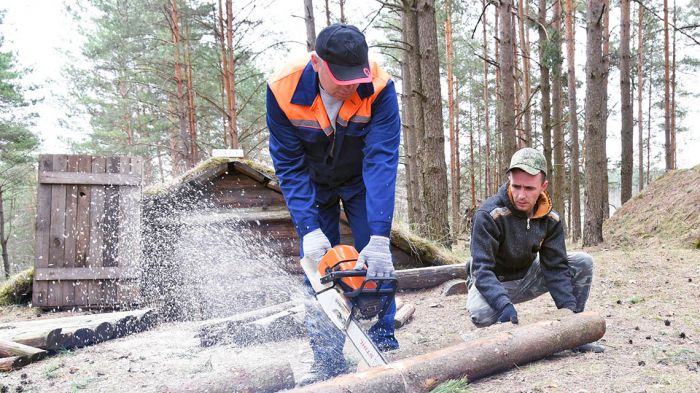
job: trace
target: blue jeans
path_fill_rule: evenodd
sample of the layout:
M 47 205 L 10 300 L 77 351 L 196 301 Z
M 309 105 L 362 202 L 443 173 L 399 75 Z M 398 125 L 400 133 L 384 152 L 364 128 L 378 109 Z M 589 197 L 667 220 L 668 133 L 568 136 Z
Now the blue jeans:
M 316 201 L 319 211 L 319 220 L 321 229 L 329 240 L 332 246 L 340 244 L 340 203 L 342 200 L 343 207 L 352 231 L 355 247 L 359 252 L 369 243 L 370 233 L 367 219 L 366 200 L 366 191 L 361 178 L 351 184 L 332 188 L 321 185 L 316 185 Z M 343 354 L 345 335 L 335 327 L 322 310 L 316 301 L 306 302 L 306 310 L 305 323 L 316 367 L 322 372 L 332 376 L 345 372 L 347 368 Z M 394 336 L 395 328 L 394 318 L 396 311 L 395 301 L 393 297 L 385 316 L 376 322 L 369 330 L 368 334 L 380 350 L 398 349 L 398 342 Z M 312 298 L 314 293 L 306 276 L 304 282 L 308 293 Z

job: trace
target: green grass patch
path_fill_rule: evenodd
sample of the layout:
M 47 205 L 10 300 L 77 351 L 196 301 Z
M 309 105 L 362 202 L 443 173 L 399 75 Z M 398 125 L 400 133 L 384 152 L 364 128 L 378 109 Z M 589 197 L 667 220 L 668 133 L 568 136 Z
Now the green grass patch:
M 442 383 L 435 388 L 429 393 L 469 393 L 468 382 L 466 378 L 461 378 L 463 379 L 449 380 Z
M 696 363 L 700 362 L 700 353 L 694 351 L 686 348 L 682 348 L 676 351 L 670 350 L 665 351 L 667 352 L 659 351 L 654 351 L 654 357 L 658 363 L 670 365 L 676 365 L 692 363 Z
M 87 389 L 89 384 L 93 381 L 94 381 L 94 378 L 83 378 L 85 379 L 81 379 L 73 381 L 71 385 L 71 392 L 74 393 L 78 391 L 78 390 L 82 390 Z
M 642 297 L 638 295 L 633 295 L 635 296 L 630 297 L 627 301 L 632 304 L 637 304 L 645 301 L 645 298 Z
M 49 380 L 54 379 L 58 377 L 58 371 L 60 368 L 60 366 L 56 364 L 49 364 L 44 367 L 43 374 L 45 379 Z

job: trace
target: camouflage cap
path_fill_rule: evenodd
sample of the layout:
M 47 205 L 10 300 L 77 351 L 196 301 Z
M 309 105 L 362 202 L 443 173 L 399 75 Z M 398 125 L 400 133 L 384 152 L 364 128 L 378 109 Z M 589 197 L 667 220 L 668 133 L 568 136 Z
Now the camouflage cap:
M 531 148 L 522 148 L 515 153 L 512 157 L 508 171 L 517 168 L 522 170 L 531 175 L 537 175 L 540 171 L 547 177 L 547 162 L 543 154 L 538 150 Z

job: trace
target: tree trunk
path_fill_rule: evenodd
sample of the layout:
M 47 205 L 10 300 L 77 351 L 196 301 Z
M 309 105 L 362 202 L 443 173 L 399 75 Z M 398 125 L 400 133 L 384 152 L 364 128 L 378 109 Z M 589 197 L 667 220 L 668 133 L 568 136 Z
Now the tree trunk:
M 649 74 L 648 78 L 649 82 L 648 97 L 647 123 L 647 150 L 646 173 L 646 183 L 647 185 L 651 182 L 650 170 L 650 166 L 651 158 L 650 154 L 651 142 L 651 119 L 652 99 L 653 71 L 653 67 L 650 60 L 649 70 Z
M 345 6 L 345 0 L 339 0 L 340 16 L 340 22 L 341 24 L 345 24 L 347 23 L 345 15 L 345 9 L 344 4 Z
M 644 16 L 644 7 L 639 4 L 638 11 L 638 47 L 637 86 L 638 116 L 638 121 L 637 125 L 638 129 L 638 190 L 641 192 L 644 186 L 644 148 L 643 125 L 643 109 L 642 105 L 643 101 L 644 76 L 643 72 L 644 66 L 644 56 L 643 52 L 644 34 L 643 18 Z
M 522 54 L 523 69 L 522 67 L 524 93 L 523 97 L 524 109 L 524 119 L 523 123 L 524 135 L 526 139 L 523 144 L 526 146 L 532 146 L 532 116 L 530 106 L 531 87 L 530 84 L 530 54 L 529 31 L 525 29 L 525 15 L 530 12 L 525 7 L 529 4 L 523 0 L 519 0 L 518 3 L 519 27 L 520 39 L 520 46 Z
M 221 92 L 222 108 L 226 108 L 222 117 L 224 147 L 229 147 L 228 138 L 231 134 L 230 123 L 230 117 L 229 108 L 232 106 L 230 102 L 231 98 L 229 93 L 230 89 L 230 82 L 228 76 L 228 56 L 226 46 L 226 35 L 224 25 L 224 20 L 222 0 L 218 0 L 218 8 L 219 12 L 218 19 L 218 25 L 219 27 L 216 35 L 220 45 L 221 55 L 221 72 L 222 88 Z
M 631 198 L 632 194 L 633 170 L 633 142 L 634 136 L 632 99 L 631 95 L 630 66 L 631 61 L 630 44 L 630 0 L 621 0 L 620 61 L 621 115 L 621 204 L 623 204 Z
M 8 247 L 8 239 L 5 234 L 5 225 L 4 202 L 4 189 L 0 184 L 0 244 L 2 255 L 4 274 L 5 279 L 9 278 L 10 274 L 9 252 Z
M 495 75 L 495 100 L 494 127 L 493 138 L 491 141 L 491 150 L 494 154 L 492 166 L 492 178 L 493 182 L 491 186 L 492 192 L 495 192 L 501 184 L 501 175 L 499 171 L 502 160 L 503 153 L 499 145 L 501 116 L 502 106 L 498 104 L 502 102 L 501 89 L 501 67 L 497 64 Z M 497 36 L 499 29 L 499 8 L 494 5 L 494 38 L 495 58 L 497 61 L 500 57 L 500 42 Z
M 604 174 L 607 170 L 605 142 L 606 132 L 604 124 L 606 119 L 607 110 L 604 104 L 605 85 L 607 81 L 607 72 L 603 58 L 602 47 L 602 30 L 601 19 L 605 6 L 605 2 L 600 0 L 588 0 L 587 9 L 586 107 L 585 122 L 585 161 L 586 165 L 585 214 L 583 238 L 583 246 L 591 246 L 603 242 L 602 227 L 607 207 L 603 196 L 607 191 L 607 185 Z
M 474 156 L 474 127 L 469 127 L 470 152 L 469 156 L 470 160 L 470 180 L 471 192 L 470 190 L 471 198 L 471 203 L 470 207 L 473 208 L 476 206 L 476 168 Z M 469 100 L 470 112 L 472 105 L 472 100 Z M 471 71 L 470 73 L 470 81 L 472 78 Z M 471 116 L 470 118 L 470 124 L 471 122 Z
M 665 143 L 665 155 L 666 171 L 674 169 L 673 164 L 673 158 L 671 138 L 670 89 L 670 77 L 669 40 L 668 11 L 668 0 L 664 0 L 663 4 L 664 20 L 664 121 Z
M 604 85 L 603 104 L 603 108 L 605 108 L 605 119 L 608 115 L 607 109 L 608 105 L 608 94 L 607 77 L 609 74 L 610 66 L 609 45 L 609 41 L 610 33 L 609 35 L 610 25 L 609 21 L 610 1 L 608 0 L 604 0 L 603 23 L 603 57 L 604 67 L 606 74 L 606 82 Z M 604 219 L 609 218 L 609 199 L 608 182 L 607 159 L 603 177 L 605 186 L 605 191 L 603 195 L 604 215 Z M 607 121 L 603 120 L 602 126 L 604 130 L 607 130 Z
M 239 141 L 237 129 L 237 114 L 235 80 L 235 63 L 233 39 L 233 13 L 232 0 L 226 0 L 226 9 L 227 17 L 226 22 L 227 60 L 227 72 L 229 83 L 229 89 L 227 92 L 229 106 L 228 111 L 231 148 L 235 149 L 239 149 Z
M 193 167 L 199 162 L 198 155 L 197 135 L 196 120 L 195 93 L 193 85 L 193 71 L 191 55 L 189 22 L 185 22 L 185 57 L 187 77 L 186 83 L 187 91 L 188 115 L 188 125 L 190 137 L 190 158 L 191 166 Z
M 677 28 L 673 28 L 672 47 L 671 79 L 671 95 L 670 128 L 671 134 L 670 141 L 673 170 L 677 168 L 677 154 L 676 131 L 676 99 L 675 101 L 676 93 L 676 32 Z M 676 0 L 673 0 L 673 26 L 676 26 Z
M 575 66 L 575 28 L 573 15 L 575 10 L 574 3 L 577 0 L 566 0 L 566 14 L 567 56 L 568 71 L 567 71 L 569 115 L 571 146 L 571 156 L 570 211 L 571 217 L 570 221 L 571 233 L 573 242 L 577 242 L 581 236 L 581 216 L 580 195 L 579 172 L 579 150 L 578 127 Z
M 453 70 L 454 57 L 452 29 L 452 5 L 451 0 L 445 1 L 445 32 L 446 54 L 447 81 L 448 97 L 448 120 L 450 140 L 450 171 L 452 219 L 453 236 L 455 240 L 458 234 L 458 230 L 460 226 L 460 179 L 459 156 L 459 143 L 456 128 L 456 111 L 458 110 L 455 106 L 455 80 Z
M 595 312 L 583 312 L 551 320 L 541 321 L 522 326 L 508 324 L 497 326 L 508 328 L 507 331 L 494 332 L 488 336 L 464 342 L 420 355 L 403 359 L 397 363 L 377 367 L 358 373 L 345 375 L 312 385 L 307 385 L 295 391 L 299 393 L 321 392 L 326 393 L 346 392 L 361 393 L 377 393 L 430 392 L 446 380 L 464 378 L 470 381 L 524 364 L 558 352 L 598 340 L 605 334 L 606 326 L 605 320 Z
M 420 72 L 410 71 L 414 82 L 413 87 L 418 94 L 414 94 L 415 101 L 422 101 L 423 109 L 422 113 L 423 117 L 422 122 L 424 133 L 416 149 L 422 152 L 419 156 L 421 160 L 422 208 L 424 225 L 421 232 L 423 236 L 447 246 L 451 244 L 447 197 L 448 198 L 444 142 L 442 110 L 442 103 L 440 90 L 439 65 L 437 49 L 437 33 L 434 2 L 430 0 L 419 0 L 416 9 L 418 54 L 420 65 Z M 420 126 L 416 121 L 416 128 Z
M 559 213 L 563 224 L 565 216 L 564 206 L 565 198 L 566 171 L 564 159 L 564 152 L 565 146 L 563 124 L 563 100 L 561 52 L 561 0 L 554 0 L 553 9 L 553 32 L 552 47 L 555 52 L 552 70 L 552 102 L 553 124 L 553 173 L 551 173 L 553 185 L 553 198 L 554 210 Z
M 331 24 L 331 17 L 330 13 L 329 0 L 325 0 L 325 8 L 326 22 L 327 22 L 326 26 L 330 26 Z
M 490 127 L 490 107 L 489 103 L 488 62 L 487 18 L 487 13 L 484 11 L 482 24 L 483 36 L 483 77 L 483 94 L 485 117 L 485 150 L 484 154 L 485 160 L 485 177 L 484 181 L 485 185 L 485 194 L 486 196 L 490 195 L 491 174 L 490 169 L 491 164 Z M 482 8 L 485 8 L 486 4 L 486 0 L 482 0 Z
M 403 122 L 407 185 L 407 196 L 409 224 L 413 229 L 418 230 L 418 225 L 422 219 L 421 197 L 422 193 L 422 184 L 420 180 L 420 160 L 417 153 L 418 143 L 422 138 L 424 132 L 423 121 L 423 108 L 422 101 L 416 93 L 416 86 L 420 87 L 420 62 L 418 57 L 417 24 L 416 15 L 413 10 L 414 6 L 412 1 L 404 1 L 401 20 L 403 41 L 407 44 L 402 54 L 403 58 L 402 67 L 403 96 L 402 103 L 404 110 Z
M 547 22 L 546 17 L 547 4 L 546 0 L 539 0 L 539 12 L 538 16 L 539 28 L 539 47 L 540 69 L 541 110 L 542 122 L 543 152 L 547 162 L 547 173 L 552 177 L 552 128 L 551 115 L 550 92 L 550 72 L 548 66 L 549 62 L 547 59 L 546 47 L 548 46 L 548 39 L 546 29 Z
M 172 0 L 170 10 L 170 24 L 173 45 L 175 50 L 175 73 L 177 113 L 179 132 L 174 140 L 174 150 L 177 164 L 173 166 L 174 175 L 179 175 L 187 166 L 183 164 L 191 161 L 188 152 L 190 152 L 189 140 L 185 104 L 184 82 L 182 74 L 182 67 L 180 49 L 180 35 L 179 20 L 176 0 Z
M 313 0 L 304 0 L 305 22 L 306 27 L 307 43 L 307 51 L 310 52 L 315 50 L 315 42 L 316 36 L 315 27 L 315 23 L 313 7 Z
M 515 112 L 514 71 L 512 24 L 511 12 L 512 0 L 503 0 L 498 4 L 499 14 L 499 39 L 501 47 L 499 60 L 500 75 L 501 101 L 499 101 L 501 107 L 500 116 L 499 133 L 502 139 L 502 156 L 499 173 L 505 173 L 509 165 L 510 159 L 516 150 Z
M 522 74 L 522 70 L 519 66 L 518 53 L 519 42 L 516 28 L 517 24 L 516 15 L 512 13 L 511 16 L 511 37 L 513 37 L 513 43 L 512 50 L 514 66 L 514 108 L 515 116 L 514 118 L 516 134 L 516 150 L 517 150 L 526 146 L 525 142 L 527 139 L 525 135 L 523 124 L 524 119 L 523 118 L 524 111 L 523 104 L 526 100 L 522 98 L 523 90 L 521 86 Z

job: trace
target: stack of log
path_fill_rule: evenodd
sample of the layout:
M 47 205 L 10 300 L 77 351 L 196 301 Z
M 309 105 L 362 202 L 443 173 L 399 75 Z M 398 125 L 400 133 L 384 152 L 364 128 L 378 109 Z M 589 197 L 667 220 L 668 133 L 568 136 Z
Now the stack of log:
M 157 316 L 153 310 L 149 309 L 75 316 L 71 317 L 23 321 L 0 324 L 0 370 L 7 371 L 18 368 L 47 356 L 47 351 L 54 351 L 65 349 L 81 348 L 115 338 L 121 337 L 149 329 L 157 323 Z

